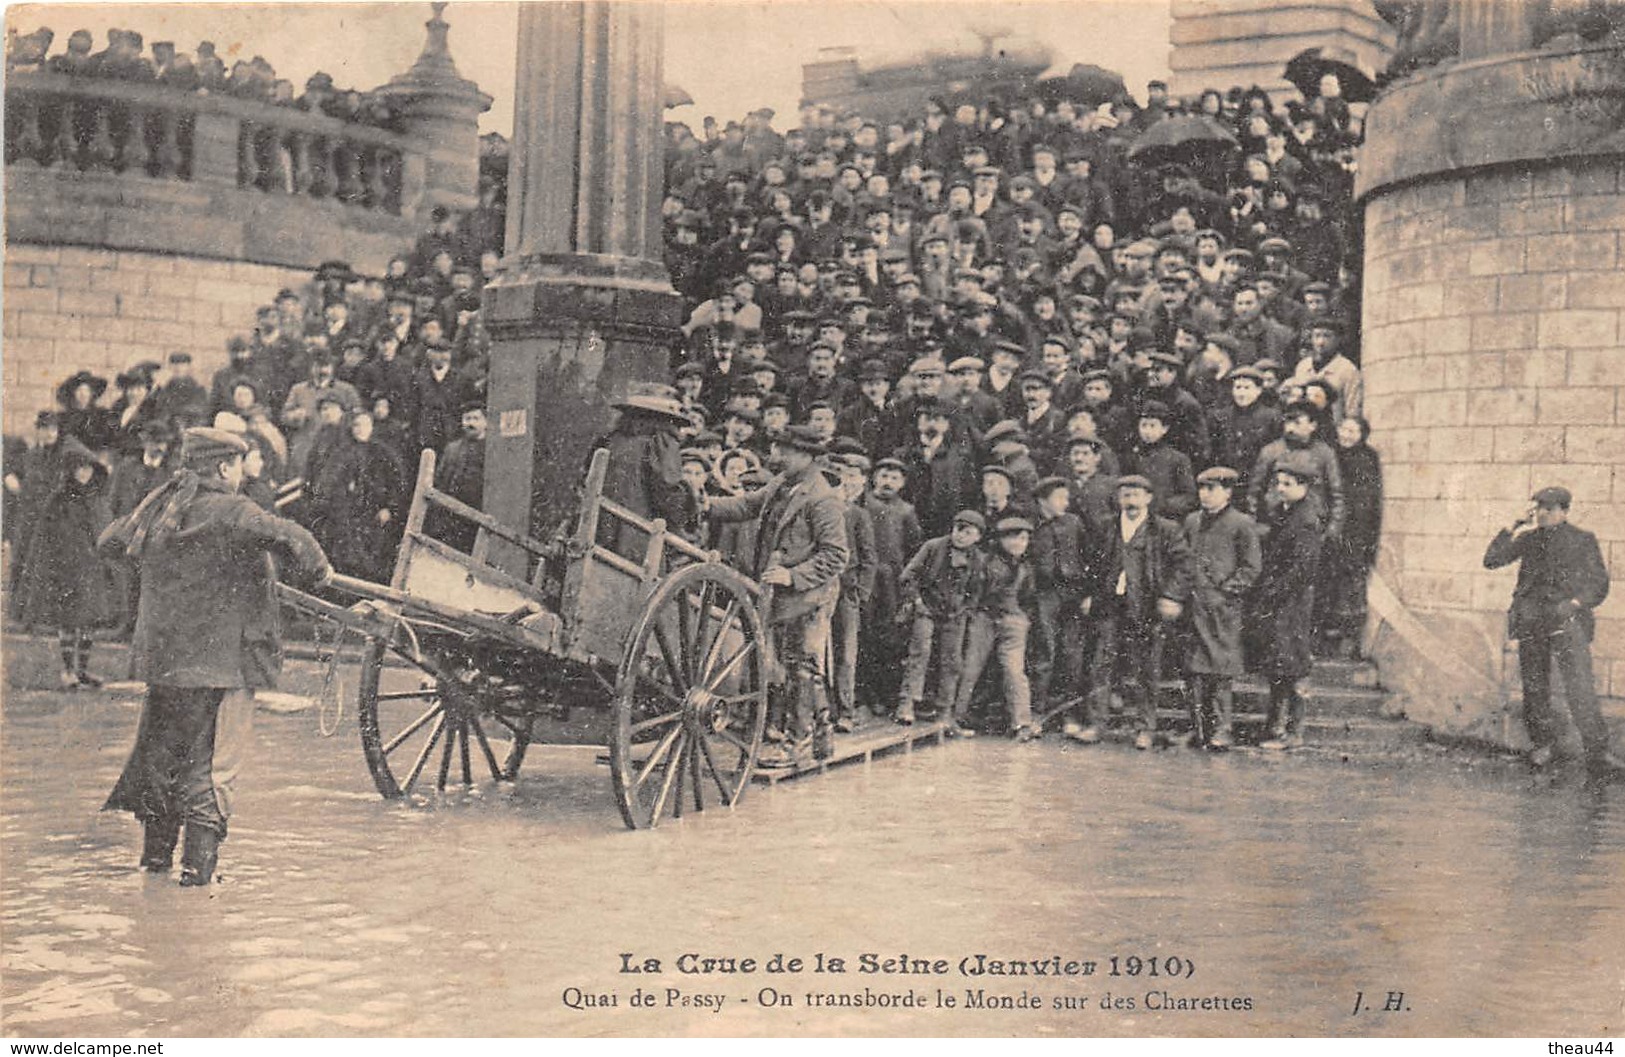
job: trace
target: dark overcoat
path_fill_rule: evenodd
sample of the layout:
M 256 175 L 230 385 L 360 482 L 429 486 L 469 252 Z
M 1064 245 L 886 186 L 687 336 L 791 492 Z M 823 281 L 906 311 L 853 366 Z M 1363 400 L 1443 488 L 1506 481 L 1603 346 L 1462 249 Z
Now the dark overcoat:
M 1199 510 L 1186 516 L 1183 529 L 1193 557 L 1193 586 L 1190 612 L 1192 631 L 1186 669 L 1194 673 L 1234 676 L 1244 675 L 1243 647 L 1243 606 L 1246 595 L 1260 575 L 1262 559 L 1257 527 L 1253 519 L 1229 506 L 1215 516 Z
M 1251 596 L 1252 618 L 1256 623 L 1261 649 L 1261 671 L 1273 682 L 1297 681 L 1308 676 L 1313 666 L 1313 610 L 1314 586 L 1319 571 L 1322 536 L 1320 505 L 1309 497 L 1286 508 L 1277 507 L 1269 522 L 1269 530 L 1262 548 L 1262 572 Z
M 869 611 L 872 621 L 890 622 L 901 603 L 899 592 L 899 578 L 905 565 L 923 543 L 923 535 L 918 517 L 911 504 L 898 497 L 883 499 L 870 490 L 858 502 L 870 513 L 874 529 L 876 557 L 875 587 Z
M 19 585 L 18 615 L 22 624 L 59 628 L 92 628 L 109 622 L 118 615 L 108 571 L 96 555 L 96 541 L 103 520 L 102 509 L 109 474 L 77 439 L 70 437 L 63 441 L 57 480 L 33 522 Z M 89 483 L 80 483 L 74 476 L 75 470 L 88 465 L 93 470 Z
M 181 509 L 176 531 L 149 541 L 137 556 L 142 586 L 131 653 L 131 677 L 155 685 L 186 688 L 274 687 L 282 657 L 273 554 L 281 561 L 281 573 L 293 583 L 320 580 L 330 566 L 312 534 L 292 521 L 268 513 L 218 479 L 199 478 L 197 495 Z M 135 513 L 110 524 L 97 543 L 103 557 L 126 559 L 137 526 Z

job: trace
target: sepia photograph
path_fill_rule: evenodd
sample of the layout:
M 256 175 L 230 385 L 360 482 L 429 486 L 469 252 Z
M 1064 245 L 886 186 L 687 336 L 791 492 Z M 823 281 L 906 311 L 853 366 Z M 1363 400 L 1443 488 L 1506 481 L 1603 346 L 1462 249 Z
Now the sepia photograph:
M 1526 1039 L 1529 1052 L 1608 1054 L 1625 1031 L 1625 80 L 1625 0 L 542 0 L 503 2 L 17 4 L 5 8 L 0 709 L 0 1036 L 55 1045 L 11 1052 L 163 1054 L 166 1040 L 752 1038 L 1288 1039 Z

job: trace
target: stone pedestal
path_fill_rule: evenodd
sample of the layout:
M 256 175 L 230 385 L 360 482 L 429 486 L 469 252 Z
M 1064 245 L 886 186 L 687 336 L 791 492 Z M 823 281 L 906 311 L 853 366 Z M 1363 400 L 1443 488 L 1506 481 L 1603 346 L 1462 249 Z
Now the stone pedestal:
M 660 5 L 609 0 L 528 4 L 520 10 L 515 129 L 510 159 L 507 249 L 501 273 L 485 290 L 485 319 L 493 340 L 488 402 L 492 429 L 487 448 L 485 510 L 504 522 L 545 536 L 575 508 L 574 491 L 593 437 L 608 428 L 611 402 L 631 380 L 665 380 L 683 309 L 663 263 L 658 211 L 662 179 L 661 98 L 664 16 Z
M 1517 747 L 1524 744 L 1515 653 L 1503 634 L 1516 570 L 1485 571 L 1480 562 L 1488 541 L 1524 509 L 1536 487 L 1561 484 L 1574 492 L 1573 521 L 1598 535 L 1615 583 L 1608 601 L 1596 611 L 1595 684 L 1617 729 L 1625 713 L 1625 500 L 1625 163 L 1614 130 L 1565 98 L 1610 91 L 1595 52 L 1520 52 L 1495 54 L 1430 70 L 1398 83 L 1370 107 L 1358 189 L 1365 217 L 1363 360 L 1372 442 L 1385 460 L 1384 532 L 1372 599 L 1383 622 L 1375 648 L 1384 684 L 1406 695 L 1408 714 L 1443 730 Z M 1486 16 L 1474 33 L 1495 28 Z M 1493 49 L 1475 37 L 1475 52 Z
M 433 17 L 426 24 L 426 45 L 413 67 L 376 90 L 401 112 L 405 131 L 424 149 L 411 159 L 412 169 L 403 182 L 403 213 L 412 211 L 425 220 L 436 205 L 467 212 L 478 204 L 479 115 L 490 108 L 492 98 L 479 90 L 477 84 L 461 77 L 448 49 L 449 24 L 441 17 L 446 3 L 432 3 Z

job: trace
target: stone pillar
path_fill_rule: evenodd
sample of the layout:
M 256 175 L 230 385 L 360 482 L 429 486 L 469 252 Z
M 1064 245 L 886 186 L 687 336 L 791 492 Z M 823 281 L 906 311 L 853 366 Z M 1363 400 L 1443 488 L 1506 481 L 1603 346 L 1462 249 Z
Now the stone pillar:
M 468 211 L 478 205 L 479 115 L 489 109 L 492 101 L 475 83 L 461 77 L 451 56 L 448 41 L 449 25 L 442 17 L 446 2 L 431 3 L 433 17 L 426 23 L 427 41 L 413 67 L 376 90 L 402 113 L 404 131 L 421 151 L 409 156 L 409 163 L 418 169 L 408 175 L 402 197 L 402 215 L 417 215 L 425 224 L 432 208 L 442 206 L 458 211 Z
M 1431 68 L 1393 85 L 1369 110 L 1357 190 L 1364 212 L 1363 365 L 1372 441 L 1386 463 L 1383 541 L 1371 599 L 1383 621 L 1373 650 L 1385 685 L 1406 695 L 1408 715 L 1443 730 L 1521 748 L 1524 742 L 1516 652 L 1504 639 L 1515 570 L 1485 571 L 1480 562 L 1489 540 L 1525 508 L 1535 488 L 1559 484 L 1574 491 L 1573 521 L 1598 535 L 1615 585 L 1596 615 L 1595 685 L 1617 730 L 1625 711 L 1625 476 L 1619 469 L 1625 444 L 1625 166 L 1617 132 L 1588 100 L 1616 91 L 1603 50 L 1505 51 L 1528 40 L 1521 4 L 1461 3 L 1464 61 Z
M 574 508 L 573 491 L 592 440 L 608 426 L 611 401 L 633 380 L 666 380 L 682 307 L 664 266 L 658 210 L 663 177 L 661 96 L 664 24 L 662 5 L 624 0 L 524 4 L 520 9 L 514 138 L 509 159 L 507 253 L 500 276 L 485 289 L 485 317 L 493 342 L 488 398 L 492 429 L 487 449 L 486 510 L 504 522 L 545 536 Z

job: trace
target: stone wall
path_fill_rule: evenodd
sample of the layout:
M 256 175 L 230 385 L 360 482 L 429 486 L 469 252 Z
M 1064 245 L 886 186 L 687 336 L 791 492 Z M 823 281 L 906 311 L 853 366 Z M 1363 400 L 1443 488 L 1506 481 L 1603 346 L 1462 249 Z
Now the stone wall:
M 1532 490 L 1556 483 L 1574 492 L 1573 521 L 1598 534 L 1615 583 L 1610 598 L 1597 610 L 1596 683 L 1616 720 L 1625 714 L 1625 604 L 1625 181 L 1625 159 L 1609 156 L 1510 164 L 1443 174 L 1382 189 L 1366 201 L 1364 353 L 1366 408 L 1385 467 L 1386 503 L 1378 595 L 1391 589 L 1404 612 L 1393 613 L 1377 645 L 1385 682 L 1408 689 L 1411 715 L 1449 730 L 1520 745 L 1516 653 L 1502 645 L 1516 568 L 1485 572 L 1480 563 L 1487 542 L 1526 507 Z
M 36 411 L 53 406 L 55 385 L 74 371 L 85 368 L 110 379 L 141 359 L 163 362 L 171 351 L 192 352 L 200 380 L 226 361 L 225 344 L 230 335 L 251 333 L 255 308 L 270 301 L 281 287 L 299 287 L 310 279 L 309 271 L 261 264 L 204 260 L 136 251 L 14 243 L 6 246 L 3 281 L 3 342 L 4 429 L 9 435 L 27 432 Z

